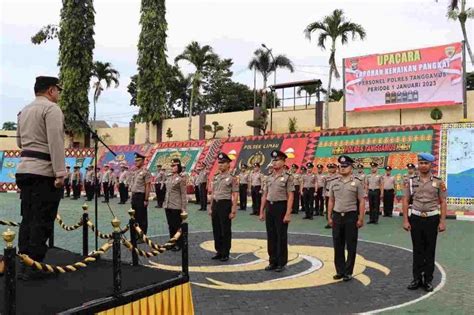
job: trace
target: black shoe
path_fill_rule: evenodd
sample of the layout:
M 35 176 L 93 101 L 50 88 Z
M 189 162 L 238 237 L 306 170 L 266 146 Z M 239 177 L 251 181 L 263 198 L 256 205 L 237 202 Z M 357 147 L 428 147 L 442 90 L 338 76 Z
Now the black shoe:
M 344 275 L 343 277 L 343 281 L 346 282 L 351 281 L 353 279 L 352 275 Z
M 217 254 L 210 259 L 214 260 L 219 260 L 223 257 L 219 254 Z
M 313 220 L 313 217 L 310 217 L 307 219 L 312 220 Z
M 333 278 L 334 280 L 338 280 L 343 279 L 344 276 L 340 274 L 337 274 L 333 276 Z
M 432 292 L 434 288 L 430 280 L 429 282 L 425 282 L 423 285 L 424 288 L 426 292 Z
M 376 222 L 373 222 L 373 224 L 378 224 L 378 221 L 374 221 Z
M 265 266 L 265 271 L 271 271 L 276 269 L 277 267 L 275 265 L 269 264 L 266 268 Z
M 285 270 L 285 267 L 283 266 L 277 266 L 274 271 L 277 272 L 281 272 Z
M 326 225 L 325 228 L 326 229 L 330 229 L 333 228 L 329 225 Z
M 305 220 L 310 219 L 310 218 L 306 216 L 301 219 Z
M 422 281 L 420 279 L 416 279 L 412 281 L 407 287 L 407 289 L 411 290 L 415 290 L 422 286 Z
M 229 256 L 222 256 L 220 259 L 221 262 L 225 262 L 229 260 Z
M 374 222 L 372 221 L 370 221 L 366 224 L 374 224 Z

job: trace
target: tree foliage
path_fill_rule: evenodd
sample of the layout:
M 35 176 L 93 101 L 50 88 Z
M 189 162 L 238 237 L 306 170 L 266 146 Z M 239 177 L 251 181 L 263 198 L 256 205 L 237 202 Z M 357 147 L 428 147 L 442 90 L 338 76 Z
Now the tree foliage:
M 108 62 L 104 62 L 96 61 L 93 65 L 92 72 L 92 76 L 95 81 L 93 84 L 94 91 L 93 106 L 94 104 L 93 120 L 95 123 L 96 119 L 96 105 L 101 94 L 104 88 L 110 88 L 113 82 L 116 89 L 119 85 L 119 79 L 120 75 L 118 71 L 113 68 L 112 64 Z
M 224 130 L 224 127 L 219 124 L 219 122 L 215 121 L 213 121 L 211 125 L 204 125 L 203 128 L 206 132 L 212 133 L 212 139 L 215 139 L 218 132 Z
M 54 24 L 50 24 L 41 28 L 36 34 L 31 37 L 31 42 L 36 45 L 40 44 L 45 43 L 49 40 L 57 38 L 59 34 L 59 26 Z
M 17 130 L 17 123 L 9 121 L 8 122 L 4 122 L 3 125 L 2 129 L 6 131 L 12 131 Z

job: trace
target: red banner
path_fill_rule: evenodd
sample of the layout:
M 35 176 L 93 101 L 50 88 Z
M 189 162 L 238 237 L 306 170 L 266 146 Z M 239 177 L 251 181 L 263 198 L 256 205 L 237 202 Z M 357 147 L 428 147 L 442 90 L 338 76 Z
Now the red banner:
M 344 83 L 345 87 L 345 93 L 346 111 L 364 111 L 442 106 L 462 104 L 463 100 L 462 68 L 463 64 L 462 55 L 462 43 L 453 43 L 447 45 L 383 54 L 378 54 L 344 59 L 345 77 Z

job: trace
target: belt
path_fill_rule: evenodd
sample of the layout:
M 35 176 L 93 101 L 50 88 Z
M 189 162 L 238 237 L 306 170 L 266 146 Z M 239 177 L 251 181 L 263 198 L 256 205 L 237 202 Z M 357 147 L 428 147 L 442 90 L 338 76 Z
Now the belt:
M 416 210 L 412 209 L 411 212 L 412 215 L 415 215 L 421 217 L 429 217 L 437 215 L 441 214 L 439 210 L 437 210 L 427 212 L 423 212 Z
M 344 216 L 352 213 L 356 213 L 357 212 L 355 209 L 354 211 L 344 212 L 338 212 L 334 211 L 333 213 L 340 215 L 341 217 L 345 217 Z
M 384 191 L 394 191 L 394 189 L 384 189 Z
M 36 151 L 27 150 L 23 150 L 21 153 L 21 157 L 28 157 L 35 158 L 47 161 L 51 161 L 51 157 L 50 154 Z
M 267 202 L 271 205 L 277 204 L 280 203 L 286 203 L 287 201 L 288 200 L 276 201 L 271 201 L 267 200 Z
M 380 191 L 380 189 L 369 189 L 369 191 Z
M 231 201 L 231 199 L 223 199 L 217 200 L 219 199 L 213 199 L 217 202 L 224 201 Z

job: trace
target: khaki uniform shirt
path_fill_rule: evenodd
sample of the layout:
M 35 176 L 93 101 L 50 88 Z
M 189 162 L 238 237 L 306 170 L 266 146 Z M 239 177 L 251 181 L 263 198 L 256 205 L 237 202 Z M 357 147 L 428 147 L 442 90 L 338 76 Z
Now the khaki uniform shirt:
M 103 173 L 102 182 L 109 182 L 111 181 L 110 176 L 111 178 L 111 171 L 109 170 Z
M 288 200 L 288 192 L 294 192 L 295 188 L 294 187 L 294 179 L 292 175 L 288 173 L 284 172 L 279 174 L 273 173 L 267 177 L 264 186 L 264 191 L 267 195 L 266 197 L 269 202 L 284 201 Z
M 239 177 L 239 183 L 242 184 L 248 184 L 249 180 L 249 176 L 250 177 L 248 172 L 241 172 L 238 177 Z
M 418 211 L 425 212 L 434 211 L 439 209 L 440 199 L 445 199 L 447 195 L 447 192 L 445 184 L 440 178 L 433 176 L 430 177 L 428 181 L 424 183 L 421 181 L 419 176 L 414 176 L 410 178 L 411 184 L 409 182 L 404 191 L 404 195 L 407 196 L 413 195 L 413 201 L 412 208 Z
M 327 175 L 317 173 L 316 176 L 317 188 L 320 189 L 318 188 L 323 188 L 324 186 L 324 179 L 326 176 Z
M 293 178 L 294 182 L 294 186 L 298 186 L 301 187 L 302 185 L 302 174 L 294 173 L 292 173 Z
M 179 174 L 174 174 L 167 177 L 165 185 L 166 185 L 166 190 L 165 199 L 163 205 L 164 209 L 173 209 L 186 210 L 187 202 L 187 177 Z
M 65 179 L 68 179 L 70 182 L 71 176 L 71 172 L 70 171 L 66 171 L 65 175 Z
M 88 183 L 93 183 L 94 181 L 94 171 L 92 170 L 90 170 L 86 172 L 85 181 Z
M 232 200 L 232 192 L 239 192 L 239 188 L 238 186 L 237 179 L 233 176 L 227 172 L 225 173 L 214 176 L 213 185 L 213 189 L 212 193 L 213 199 L 217 201 L 220 200 Z
M 364 185 L 366 181 L 366 177 L 367 175 L 363 172 L 359 173 L 358 172 L 355 176 L 361 180 Z
M 334 174 L 329 174 L 325 177 L 324 184 L 324 193 L 325 197 L 329 197 L 329 194 L 332 183 L 333 185 L 334 180 L 339 179 L 337 178 L 342 177 L 338 174 L 336 173 Z
M 81 175 L 80 171 L 76 172 L 73 172 L 72 177 L 72 181 L 76 181 L 74 182 L 78 183 L 80 182 L 82 178 L 82 173 Z
M 207 170 L 203 169 L 198 173 L 196 181 L 197 185 L 204 183 L 207 183 L 208 179 L 208 174 L 209 172 Z
M 315 188 L 316 179 L 316 175 L 313 173 L 307 173 L 302 175 L 303 187 L 304 188 Z
M 372 173 L 368 175 L 367 175 L 365 179 L 369 190 L 378 189 L 380 189 L 380 186 L 383 180 L 381 175 L 377 174 L 372 174 Z
M 395 177 L 390 175 L 391 176 L 384 175 L 383 178 L 384 190 L 393 190 L 395 187 Z
M 137 169 L 133 172 L 133 174 L 130 187 L 132 193 L 145 193 L 145 185 L 149 183 L 151 183 L 151 173 L 144 167 L 141 168 Z
M 335 199 L 334 210 L 335 212 L 342 213 L 353 211 L 357 211 L 357 202 L 359 198 L 363 198 L 365 192 L 361 181 L 357 177 L 351 176 L 345 183 L 342 176 L 333 181 L 330 188 L 330 193 L 329 197 Z
M 263 177 L 261 172 L 256 172 L 252 171 L 250 178 L 251 186 L 261 186 L 262 184 L 262 177 Z
M 17 143 L 18 147 L 24 150 L 30 150 L 50 154 L 51 161 L 28 157 L 22 157 L 16 172 L 22 174 L 34 174 L 49 177 L 63 177 L 67 175 L 66 172 L 64 142 L 64 119 L 63 114 L 59 106 L 42 96 L 38 96 L 18 114 L 17 121 Z
M 128 184 L 129 175 L 129 171 L 128 171 L 124 170 L 126 171 L 121 172 L 119 176 L 119 183 L 122 183 L 126 185 Z
M 155 180 L 157 184 L 165 184 L 166 180 L 166 175 L 164 171 L 162 170 L 159 172 L 158 172 L 156 177 Z

